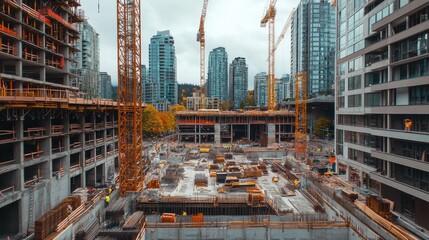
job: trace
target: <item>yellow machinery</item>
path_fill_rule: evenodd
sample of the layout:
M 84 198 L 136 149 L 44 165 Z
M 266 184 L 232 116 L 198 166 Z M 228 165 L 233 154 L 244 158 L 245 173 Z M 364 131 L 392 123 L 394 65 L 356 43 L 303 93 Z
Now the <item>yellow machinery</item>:
M 140 0 L 117 0 L 117 23 L 118 67 L 118 105 L 119 117 L 118 121 L 119 155 L 119 183 L 120 193 L 123 197 L 126 192 L 138 192 L 142 190 L 144 177 L 143 172 L 146 163 L 143 159 L 142 152 L 142 94 L 141 71 L 141 27 Z
M 307 121 L 307 74 L 304 72 L 296 74 L 295 87 L 295 145 L 296 153 L 295 157 L 298 159 L 306 158 L 307 141 L 306 143 Z
M 200 43 L 200 91 L 201 93 L 205 93 L 205 65 L 205 37 L 204 24 L 206 16 L 207 8 L 208 4 L 208 0 L 204 0 L 200 21 L 199 30 L 197 35 L 197 39 Z

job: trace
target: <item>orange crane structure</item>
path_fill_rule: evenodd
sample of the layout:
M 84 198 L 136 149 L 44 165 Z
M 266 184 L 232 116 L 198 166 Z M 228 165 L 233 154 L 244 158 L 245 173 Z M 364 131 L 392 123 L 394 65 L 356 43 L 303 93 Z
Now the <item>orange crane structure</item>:
M 123 197 L 127 192 L 138 192 L 142 190 L 144 177 L 143 170 L 146 163 L 143 159 L 142 150 L 142 109 L 143 105 L 142 100 L 141 63 L 141 27 L 140 0 L 117 0 L 117 17 L 118 73 L 118 109 L 119 117 L 118 121 L 119 155 L 119 183 L 120 193 Z
M 204 0 L 203 5 L 200 21 L 199 30 L 197 34 L 197 39 L 200 43 L 200 91 L 201 93 L 205 93 L 206 84 L 205 73 L 205 35 L 204 26 L 206 15 L 208 3 L 208 0 Z
M 274 73 L 275 57 L 273 53 L 274 51 L 274 43 L 275 27 L 274 25 L 275 21 L 276 11 L 275 7 L 277 0 L 270 0 L 270 2 L 266 12 L 261 22 L 261 27 L 265 27 L 268 22 L 268 29 L 269 27 L 268 34 L 268 83 L 267 87 L 268 91 L 267 96 L 267 104 L 268 110 L 275 110 L 276 103 L 275 102 L 275 80 Z

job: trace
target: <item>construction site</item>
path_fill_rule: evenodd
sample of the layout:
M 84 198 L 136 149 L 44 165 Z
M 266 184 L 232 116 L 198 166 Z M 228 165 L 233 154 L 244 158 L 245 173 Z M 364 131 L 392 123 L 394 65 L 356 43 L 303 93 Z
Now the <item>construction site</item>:
M 397 239 L 406 240 L 429 239 L 427 231 L 396 221 L 392 213 L 395 205 L 393 201 L 368 192 L 336 174 L 338 170 L 333 142 L 327 140 L 311 139 L 307 133 L 307 89 L 305 71 L 296 75 L 295 88 L 296 95 L 294 110 L 277 110 L 274 98 L 274 60 L 275 50 L 288 29 L 294 10 L 290 14 L 278 41 L 274 43 L 275 0 L 270 1 L 260 25 L 268 25 L 268 111 L 232 111 L 206 110 L 177 112 L 177 133 L 154 142 L 143 140 L 142 117 L 141 50 L 141 17 L 139 0 L 117 0 L 118 76 L 118 101 L 83 98 L 80 91 L 71 84 L 78 76 L 69 71 L 78 50 L 72 46 L 79 32 L 73 24 L 83 21 L 79 13 L 80 2 L 76 0 L 1 0 L 0 5 L 1 26 L 0 77 L 0 214 L 0 239 L 77 239 L 146 239 L 150 240 L 185 239 L 345 239 Z M 204 23 L 209 0 L 204 0 L 198 35 L 200 44 L 201 88 L 205 87 L 205 46 Z

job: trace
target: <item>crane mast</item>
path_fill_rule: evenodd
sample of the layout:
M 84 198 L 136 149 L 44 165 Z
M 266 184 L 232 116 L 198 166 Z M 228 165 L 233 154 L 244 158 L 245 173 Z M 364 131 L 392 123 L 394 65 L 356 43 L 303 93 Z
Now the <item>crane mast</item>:
M 274 71 L 275 57 L 273 53 L 274 45 L 274 25 L 276 12 L 275 5 L 277 0 L 270 0 L 270 3 L 265 15 L 261 21 L 261 27 L 265 27 L 268 22 L 269 33 L 268 34 L 268 87 L 267 85 L 268 91 L 267 95 L 268 101 L 268 110 L 275 110 L 275 84 Z
M 144 163 L 142 153 L 142 94 L 141 71 L 141 29 L 140 0 L 117 0 L 117 18 L 118 74 L 118 110 L 119 163 L 119 181 L 120 193 L 123 197 L 127 192 L 137 192 L 142 190 L 144 177 L 143 174 Z
M 207 92 L 205 91 L 206 85 L 205 87 L 206 82 L 205 75 L 205 35 L 204 26 L 206 15 L 208 3 L 208 0 L 204 0 L 201 16 L 200 21 L 199 30 L 197 35 L 197 39 L 200 43 L 200 90 L 201 94 Z

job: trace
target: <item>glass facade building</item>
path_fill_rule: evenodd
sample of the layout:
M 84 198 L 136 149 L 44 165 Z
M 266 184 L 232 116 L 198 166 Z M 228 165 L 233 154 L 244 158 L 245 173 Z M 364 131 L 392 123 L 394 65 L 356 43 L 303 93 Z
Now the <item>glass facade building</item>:
M 260 107 L 265 107 L 267 106 L 268 96 L 268 90 L 267 86 L 268 82 L 268 77 L 266 72 L 263 72 L 256 74 L 254 78 L 254 96 L 256 105 Z
M 276 95 L 276 100 L 277 104 L 278 104 L 286 99 L 290 98 L 290 75 L 288 74 L 284 74 L 280 79 L 276 79 L 275 91 Z
M 212 50 L 209 55 L 208 66 L 208 77 L 206 89 L 207 89 L 207 96 L 212 97 L 219 98 L 221 102 L 225 101 L 229 101 L 228 92 L 228 57 L 224 47 L 219 47 Z
M 111 76 L 105 72 L 100 72 L 99 75 L 99 82 L 100 88 L 99 97 L 101 98 L 108 99 L 112 99 L 112 91 Z
M 336 22 L 335 15 L 335 8 L 330 5 L 330 2 L 322 0 L 302 0 L 296 9 L 291 28 L 291 77 L 301 72 L 307 72 L 308 92 L 309 95 L 315 95 L 319 93 L 327 93 L 332 92 L 332 87 L 334 83 L 335 69 L 335 55 L 336 37 L 335 26 Z M 295 79 L 293 77 L 290 86 L 291 95 L 294 96 L 294 85 Z
M 248 67 L 245 58 L 237 57 L 231 62 L 229 70 L 229 98 L 233 101 L 233 105 L 234 109 L 244 108 L 243 103 L 247 100 L 248 88 Z
M 358 186 L 393 201 L 395 214 L 428 230 L 429 200 L 429 77 L 428 73 L 429 63 L 429 2 L 425 0 L 376 0 L 372 1 L 358 0 L 338 0 L 337 5 L 338 33 L 336 83 L 336 151 L 338 172 Z M 407 121 L 412 121 L 412 126 L 406 126 Z
M 172 105 L 177 104 L 177 94 L 178 89 L 176 71 L 176 59 L 174 41 L 173 36 L 171 35 L 169 30 L 165 31 L 158 31 L 157 34 L 152 37 L 149 46 L 149 62 L 148 81 L 152 88 L 152 92 L 147 89 L 143 91 L 145 96 L 143 97 L 146 103 L 150 103 L 156 105 L 156 103 L 168 103 Z M 142 85 L 148 87 L 145 83 Z
M 99 49 L 99 35 L 86 19 L 84 22 L 74 24 L 78 27 L 80 35 L 80 39 L 78 39 L 74 45 L 74 47 L 81 50 L 81 51 L 77 53 L 77 62 L 72 64 L 72 68 L 71 71 L 80 77 L 72 79 L 72 87 L 78 87 L 83 93 L 82 97 L 86 99 L 98 98 L 100 89 L 99 82 L 99 68 L 100 64 Z

